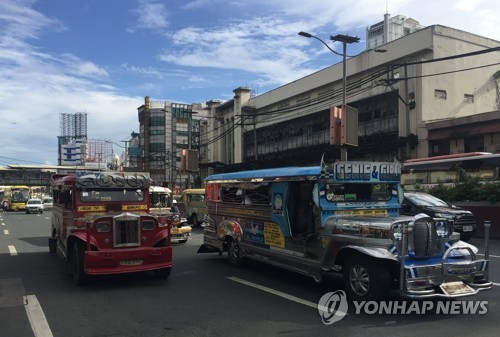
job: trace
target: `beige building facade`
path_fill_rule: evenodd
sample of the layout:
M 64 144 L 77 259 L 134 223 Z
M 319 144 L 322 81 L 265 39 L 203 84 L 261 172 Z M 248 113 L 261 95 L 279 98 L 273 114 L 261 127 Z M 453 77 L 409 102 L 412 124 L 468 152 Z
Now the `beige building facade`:
M 347 159 L 399 160 L 436 155 L 476 151 L 499 152 L 500 130 L 500 69 L 499 58 L 500 42 L 470 33 L 439 25 L 424 28 L 380 46 L 378 50 L 370 49 L 346 60 L 346 75 L 347 105 L 358 109 L 358 124 L 345 126 L 358 129 L 358 146 L 347 146 Z M 341 146 L 331 141 L 337 120 L 332 115 L 331 108 L 342 106 L 343 65 L 340 57 L 338 63 L 258 96 L 253 96 L 250 88 L 234 89 L 234 98 L 226 102 L 215 101 L 207 102 L 208 118 L 202 130 L 200 162 L 206 173 L 264 167 L 318 164 L 323 154 L 329 159 L 340 159 Z M 459 127 L 461 132 L 452 132 Z

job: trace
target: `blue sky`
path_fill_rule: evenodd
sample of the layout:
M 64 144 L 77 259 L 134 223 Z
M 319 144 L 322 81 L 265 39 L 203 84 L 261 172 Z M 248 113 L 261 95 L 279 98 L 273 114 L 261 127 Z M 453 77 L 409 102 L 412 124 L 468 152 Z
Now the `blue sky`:
M 285 0 L 183 0 L 0 0 L 0 117 L 1 133 L 0 164 L 56 164 L 60 113 L 86 112 L 88 116 L 88 138 L 112 140 L 118 144 L 127 139 L 132 131 L 139 131 L 137 108 L 144 103 L 144 95 L 153 99 L 186 103 L 205 102 L 212 99 L 229 100 L 233 95 L 232 90 L 240 86 L 250 86 L 258 95 L 341 61 L 341 57 L 334 55 L 317 41 L 298 36 L 298 31 L 307 31 L 327 41 L 330 35 L 345 34 L 361 37 L 360 43 L 348 46 L 348 54 L 353 55 L 365 49 L 365 28 L 381 21 L 385 12 L 411 17 L 425 26 L 440 24 L 500 40 L 500 2 L 488 0 L 357 0 Z M 341 45 L 331 44 L 332 48 L 341 52 Z

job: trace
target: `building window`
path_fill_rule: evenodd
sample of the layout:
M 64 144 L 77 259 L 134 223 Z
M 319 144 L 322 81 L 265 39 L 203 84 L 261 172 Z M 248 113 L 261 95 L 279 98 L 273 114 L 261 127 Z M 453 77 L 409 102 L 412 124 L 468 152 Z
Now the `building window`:
M 435 99 L 447 100 L 447 94 L 446 90 L 435 89 L 434 95 Z
M 468 103 L 470 104 L 474 103 L 474 95 L 468 94 L 464 94 L 464 103 Z

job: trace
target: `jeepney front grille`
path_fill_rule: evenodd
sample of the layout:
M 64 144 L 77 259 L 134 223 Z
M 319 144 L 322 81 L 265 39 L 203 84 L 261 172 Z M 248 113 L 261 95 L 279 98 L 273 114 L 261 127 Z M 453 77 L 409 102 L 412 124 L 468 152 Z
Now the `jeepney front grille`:
M 435 221 L 429 218 L 422 218 L 424 219 L 419 219 L 414 222 L 413 233 L 413 251 L 414 257 L 419 258 L 427 257 L 431 256 L 435 254 L 436 242 L 437 238 L 436 225 Z
M 113 233 L 114 245 L 115 247 L 138 246 L 140 245 L 140 223 L 139 218 L 130 219 L 120 220 L 115 219 L 113 226 Z

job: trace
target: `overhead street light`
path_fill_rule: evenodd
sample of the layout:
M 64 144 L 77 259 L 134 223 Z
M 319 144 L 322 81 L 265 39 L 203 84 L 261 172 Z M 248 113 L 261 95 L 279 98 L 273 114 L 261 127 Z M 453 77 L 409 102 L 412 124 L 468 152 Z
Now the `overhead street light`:
M 343 57 L 343 80 L 342 85 L 343 89 L 342 102 L 342 109 L 346 109 L 346 61 L 347 53 L 346 55 L 347 48 L 347 44 L 355 43 L 359 42 L 360 38 L 352 36 L 339 34 L 334 36 L 330 36 L 330 40 L 340 42 L 342 42 L 343 46 L 343 54 L 338 53 L 331 48 L 328 44 L 321 39 L 309 33 L 301 31 L 297 34 L 308 38 L 315 38 L 326 46 L 329 50 L 338 55 Z M 341 160 L 347 160 L 347 154 L 346 149 L 343 145 L 341 148 Z
M 301 32 L 298 33 L 298 35 L 309 38 L 313 38 L 318 40 L 319 41 L 324 45 L 332 52 L 339 56 L 343 56 L 343 55 L 339 53 L 334 50 L 325 42 L 321 39 L 309 33 L 301 31 Z

